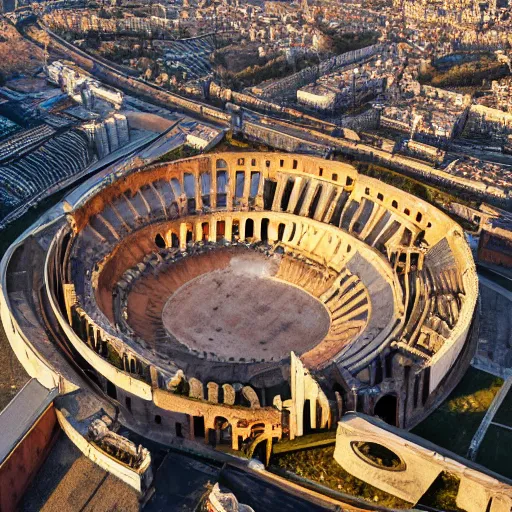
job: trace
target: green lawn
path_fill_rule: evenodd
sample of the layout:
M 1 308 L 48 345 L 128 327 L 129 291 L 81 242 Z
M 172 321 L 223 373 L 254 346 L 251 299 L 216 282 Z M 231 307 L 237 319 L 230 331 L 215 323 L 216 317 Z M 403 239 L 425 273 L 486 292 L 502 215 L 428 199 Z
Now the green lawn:
M 512 465 L 510 461 L 511 457 L 512 435 L 512 430 L 510 430 L 491 424 L 479 448 L 477 455 L 476 462 L 508 478 L 512 478 Z
M 335 444 L 336 436 L 336 430 L 331 430 L 325 432 L 306 435 L 294 438 L 294 440 L 284 439 L 273 445 L 273 452 L 275 455 L 285 453 L 290 451 L 294 451 Z
M 494 397 L 503 383 L 503 380 L 485 372 L 470 367 L 459 384 L 445 402 L 420 424 L 412 430 L 413 433 L 422 437 L 462 456 L 466 456 L 470 443 Z

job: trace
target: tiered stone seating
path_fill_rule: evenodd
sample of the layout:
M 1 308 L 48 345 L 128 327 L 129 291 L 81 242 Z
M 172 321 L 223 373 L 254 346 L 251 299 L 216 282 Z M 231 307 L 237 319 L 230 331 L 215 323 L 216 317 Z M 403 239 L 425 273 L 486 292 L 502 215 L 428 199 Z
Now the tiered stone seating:
M 412 272 L 405 278 L 409 279 L 410 300 L 412 306 L 407 318 L 402 335 L 402 340 L 410 346 L 419 349 L 428 358 L 437 352 L 449 336 L 457 321 L 464 297 L 464 292 L 461 277 L 448 241 L 444 238 L 426 253 L 423 271 Z
M 215 227 L 216 222 L 205 228 L 192 218 L 199 212 L 265 210 L 287 213 L 338 227 L 374 250 L 372 257 L 357 250 L 347 254 L 339 250 L 340 242 L 329 239 L 308 221 L 273 221 L 270 212 L 265 229 L 260 218 L 254 221 L 254 228 L 233 216 L 232 237 L 228 242 L 238 240 L 239 231 L 251 243 L 267 236 L 268 222 L 280 222 L 277 244 L 284 254 L 277 277 L 300 287 L 322 300 L 332 315 L 332 327 L 325 341 L 332 342 L 331 356 L 334 361 L 355 374 L 380 352 L 388 349 L 386 342 L 392 334 L 399 344 L 428 358 L 438 351 L 456 323 L 463 300 L 462 280 L 448 242 L 442 240 L 430 248 L 425 241 L 426 222 L 418 222 L 423 216 L 410 204 L 399 207 L 396 200 L 385 202 L 383 194 L 374 189 L 357 187 L 357 180 L 336 176 L 336 182 L 321 178 L 313 173 L 298 174 L 287 170 L 282 161 L 275 179 L 264 178 L 254 159 L 240 158 L 232 173 L 225 160 L 211 161 L 212 171 L 205 165 L 196 175 L 188 168 L 177 174 L 158 175 L 157 179 L 132 186 L 110 201 L 104 209 L 90 218 L 89 225 L 80 234 L 82 250 L 72 252 L 75 258 L 84 250 L 85 257 L 79 268 L 92 272 L 98 262 L 129 234 L 155 223 L 187 217 L 187 242 L 206 240 L 213 242 L 222 240 L 224 227 Z M 100 297 L 104 311 L 112 326 L 119 325 L 129 332 L 135 331 L 140 338 L 147 336 L 157 344 L 166 344 L 170 337 L 161 324 L 161 304 L 154 302 L 149 289 L 143 291 L 149 298 L 144 313 L 131 311 L 129 324 L 123 324 L 121 310 L 113 312 L 110 297 Z M 148 242 L 134 241 L 127 254 L 132 274 L 128 288 L 138 280 L 137 273 L 159 273 L 145 257 L 156 242 L 154 233 Z M 184 225 L 172 227 L 173 241 L 184 250 Z M 384 278 L 371 259 L 388 265 L 396 272 Z M 170 246 L 170 230 L 162 227 L 163 243 Z M 82 293 L 94 295 L 94 291 L 86 285 L 78 287 Z M 401 256 L 422 253 L 415 258 L 403 263 Z M 165 268 L 167 255 L 163 254 L 157 268 Z M 312 356 L 309 361 L 312 368 L 316 359 Z M 123 302 L 115 298 L 116 308 Z M 151 285 L 158 288 L 161 284 L 156 281 Z M 246 171 L 235 170 L 246 165 Z M 172 293 L 172 287 L 161 292 Z M 144 323 L 151 326 L 146 333 Z M 174 252 L 173 266 L 177 256 Z

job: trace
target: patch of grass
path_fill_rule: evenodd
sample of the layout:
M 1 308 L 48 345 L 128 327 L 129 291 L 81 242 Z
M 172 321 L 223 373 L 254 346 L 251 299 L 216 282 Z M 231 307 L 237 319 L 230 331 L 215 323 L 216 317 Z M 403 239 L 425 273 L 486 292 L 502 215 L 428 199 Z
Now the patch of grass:
M 271 460 L 270 470 L 276 468 L 289 471 L 303 478 L 311 480 L 336 491 L 352 495 L 383 506 L 406 509 L 410 508 L 411 504 L 378 489 L 346 472 L 334 459 L 334 446 L 323 447 L 301 450 L 273 456 Z
M 477 454 L 476 462 L 508 478 L 512 478 L 512 465 L 510 462 L 510 446 L 512 446 L 512 431 L 495 425 L 490 424 L 487 432 L 482 441 Z
M 470 367 L 459 384 L 445 402 L 411 432 L 462 456 L 466 456 L 470 443 L 494 397 L 503 384 L 503 380 L 490 374 Z
M 293 440 L 286 439 L 280 441 L 273 446 L 273 454 L 279 454 L 291 451 L 295 451 L 307 448 L 310 448 L 318 446 L 324 446 L 330 444 L 335 444 L 336 430 L 306 435 L 297 437 Z
M 460 480 L 457 476 L 447 472 L 442 472 L 434 481 L 430 487 L 420 500 L 420 504 L 436 508 L 440 510 L 449 511 L 464 512 L 463 509 L 458 508 L 456 504 L 456 498 L 458 491 Z

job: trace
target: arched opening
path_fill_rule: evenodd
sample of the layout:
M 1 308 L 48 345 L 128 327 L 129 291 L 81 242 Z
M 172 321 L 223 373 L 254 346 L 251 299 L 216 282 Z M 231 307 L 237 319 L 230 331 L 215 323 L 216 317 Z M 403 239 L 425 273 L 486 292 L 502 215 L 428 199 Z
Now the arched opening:
M 231 425 L 227 419 L 223 417 L 216 417 L 214 422 L 215 428 L 215 445 L 223 444 L 226 445 L 231 445 L 232 441 L 232 429 Z
M 397 399 L 396 395 L 392 394 L 388 394 L 381 397 L 376 404 L 374 408 L 374 415 L 379 417 L 388 424 L 396 426 L 398 422 L 397 421 L 397 414 L 398 410 L 397 403 Z
M 211 206 L 210 198 L 211 184 L 211 176 L 209 172 L 201 173 L 200 179 L 201 187 L 201 194 L 202 202 L 203 206 L 207 207 Z
M 239 239 L 240 231 L 240 224 L 239 220 L 233 220 L 232 223 L 232 241 L 234 242 L 238 240 Z
M 217 193 L 216 200 L 217 208 L 225 208 L 227 205 L 227 195 L 228 175 L 227 171 L 217 171 Z
M 217 221 L 216 236 L 216 241 L 218 242 L 225 238 L 225 221 Z
M 205 428 L 204 417 L 200 416 L 195 416 L 194 415 L 193 420 L 194 438 L 204 438 L 205 436 Z
M 254 438 L 259 435 L 264 433 L 265 431 L 265 427 L 264 423 L 258 423 L 251 426 L 251 437 Z
M 106 383 L 106 387 L 107 395 L 112 398 L 112 399 L 117 400 L 117 390 L 115 385 L 111 382 L 107 380 Z
M 407 228 L 405 228 L 403 234 L 402 233 L 401 245 L 406 246 L 410 246 L 412 238 L 412 232 Z
M 370 442 L 352 442 L 351 445 L 355 453 L 366 462 L 382 469 L 393 471 L 402 471 L 406 469 L 405 462 L 394 452 L 385 446 L 378 443 Z
M 286 227 L 284 223 L 280 223 L 278 227 L 278 241 L 283 241 L 284 234 L 285 230 Z
M 171 233 L 171 244 L 173 248 L 178 248 L 179 246 L 179 238 L 175 233 Z
M 289 203 L 294 186 L 295 182 L 294 179 L 289 178 L 286 183 L 281 199 L 281 203 L 280 207 L 282 211 L 286 211 Z
M 175 219 L 179 217 L 180 214 L 179 209 L 177 202 L 173 201 L 169 208 L 169 215 L 171 219 Z
M 269 220 L 268 218 L 264 218 L 261 222 L 261 240 L 265 242 L 268 240 L 268 234 Z
M 308 183 L 307 183 L 302 186 L 297 203 L 296 204 L 293 213 L 298 216 L 303 205 L 309 185 Z
M 173 190 L 174 194 L 175 197 L 179 197 L 182 194 L 181 187 L 179 180 L 176 178 L 172 178 L 171 181 L 171 186 Z
M 223 159 L 217 159 L 216 164 L 216 168 L 219 169 L 227 169 L 228 166 L 226 161 Z
M 264 186 L 264 210 L 271 210 L 277 186 L 277 182 L 273 181 L 269 179 L 265 179 Z
M 209 223 L 207 222 L 203 222 L 202 225 L 202 239 L 203 241 L 207 241 L 209 236 Z
M 313 432 L 313 430 L 311 426 L 311 407 L 310 403 L 311 403 L 309 399 L 308 399 L 304 401 L 303 420 L 303 430 L 304 436 Z
M 318 186 L 313 199 L 310 205 L 308 213 L 308 217 L 310 218 L 314 218 L 316 210 L 320 200 L 320 198 L 322 191 L 322 185 Z
M 250 196 L 250 198 L 255 198 L 258 194 L 260 178 L 260 172 L 251 172 Z
M 166 244 L 164 239 L 161 234 L 158 233 L 155 237 L 155 244 L 158 248 L 163 249 L 166 247 Z
M 254 235 L 254 223 L 253 219 L 247 219 L 245 225 L 245 238 L 248 239 L 253 237 Z
M 245 172 L 243 171 L 237 171 L 235 177 L 235 197 L 238 198 L 242 198 L 243 196 L 245 184 Z

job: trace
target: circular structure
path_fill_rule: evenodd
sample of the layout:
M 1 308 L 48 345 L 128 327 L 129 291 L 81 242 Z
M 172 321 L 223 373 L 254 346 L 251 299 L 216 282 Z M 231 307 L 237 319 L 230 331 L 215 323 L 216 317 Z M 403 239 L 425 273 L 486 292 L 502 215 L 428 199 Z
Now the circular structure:
M 407 429 L 419 421 L 455 386 L 471 360 L 474 345 L 473 315 L 478 295 L 477 273 L 462 230 L 453 220 L 424 201 L 359 173 L 350 165 L 308 156 L 272 153 L 225 153 L 208 155 L 119 172 L 114 180 L 92 181 L 66 198 L 61 214 L 10 249 L 4 260 L 3 302 L 14 330 L 8 334 L 17 354 L 31 372 L 54 385 L 68 382 L 67 370 L 55 372 L 57 354 L 62 347 L 89 380 L 117 405 L 122 423 L 161 442 L 170 443 L 174 437 L 199 438 L 212 444 L 229 443 L 234 450 L 249 446 L 249 456 L 258 443 L 329 427 L 346 410 L 356 409 Z M 56 332 L 58 350 L 43 336 Z M 27 314 L 35 301 L 39 301 L 33 315 Z M 39 318 L 47 324 L 35 330 Z M 25 289 L 28 281 L 37 293 Z
M 230 259 L 228 266 L 199 276 L 186 283 L 171 295 L 163 309 L 163 324 L 171 336 L 188 348 L 213 354 L 231 361 L 239 358 L 242 352 L 247 359 L 287 359 L 291 351 L 301 354 L 312 348 L 325 337 L 329 329 L 330 320 L 328 311 L 320 301 L 296 287 L 274 279 L 272 275 L 272 264 L 263 257 L 257 258 L 234 254 Z M 166 278 L 165 273 L 158 281 Z

